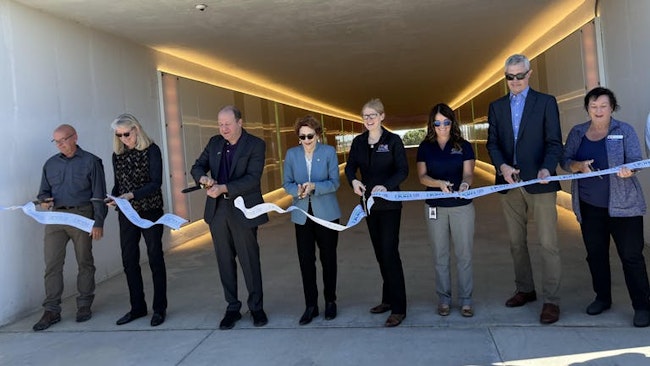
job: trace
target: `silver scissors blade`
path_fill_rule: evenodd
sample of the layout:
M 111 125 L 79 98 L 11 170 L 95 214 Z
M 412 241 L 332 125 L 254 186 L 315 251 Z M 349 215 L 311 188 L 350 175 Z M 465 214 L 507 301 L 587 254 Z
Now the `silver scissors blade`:
M 365 196 L 365 191 L 362 195 L 362 203 L 363 209 L 365 213 L 368 217 L 369 214 L 369 210 L 368 212 L 366 197 Z

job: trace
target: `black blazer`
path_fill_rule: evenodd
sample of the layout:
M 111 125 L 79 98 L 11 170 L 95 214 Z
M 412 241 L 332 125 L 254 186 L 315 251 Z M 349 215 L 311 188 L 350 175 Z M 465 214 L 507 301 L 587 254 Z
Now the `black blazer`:
M 491 103 L 489 107 L 488 119 L 489 127 L 488 132 L 487 149 L 496 171 L 496 184 L 503 184 L 507 183 L 501 174 L 500 167 L 503 163 L 514 166 L 514 155 L 516 149 L 517 161 L 516 167 L 520 170 L 520 178 L 525 181 L 537 178 L 538 171 L 543 168 L 547 169 L 551 175 L 556 175 L 556 168 L 561 158 L 563 149 L 558 106 L 556 100 L 553 96 L 529 89 L 526 99 L 519 131 L 516 147 L 514 145 L 514 131 L 513 133 L 509 93 L 505 96 Z M 547 184 L 537 184 L 525 186 L 526 191 L 530 193 L 545 193 L 560 190 L 560 182 L 551 182 Z
M 264 202 L 261 192 L 261 179 L 265 163 L 265 141 L 242 130 L 242 134 L 237 143 L 237 148 L 233 160 L 227 186 L 230 200 L 218 199 L 207 196 L 204 214 L 204 220 L 209 224 L 214 216 L 218 204 L 225 204 L 234 205 L 234 198 L 241 196 L 244 200 L 246 207 L 251 207 Z M 216 182 L 221 162 L 222 153 L 226 140 L 220 135 L 215 135 L 210 140 L 202 153 L 191 168 L 191 173 L 197 185 L 201 176 L 205 176 L 209 170 L 212 177 Z M 249 221 L 240 210 L 234 209 L 237 221 L 244 227 L 254 227 L 268 222 L 268 214 L 263 214 Z
M 377 185 L 384 185 L 388 191 L 400 191 L 400 185 L 408 176 L 408 162 L 405 149 L 401 138 L 395 134 L 382 127 L 382 134 L 374 149 L 371 149 L 368 143 L 369 134 L 368 130 L 353 139 L 345 169 L 345 173 L 350 186 L 355 178 L 357 180 L 357 170 L 361 176 L 360 180 L 366 187 L 366 198 L 370 197 L 372 189 Z M 398 209 L 402 207 L 402 201 L 388 201 L 377 197 L 371 210 L 383 210 Z

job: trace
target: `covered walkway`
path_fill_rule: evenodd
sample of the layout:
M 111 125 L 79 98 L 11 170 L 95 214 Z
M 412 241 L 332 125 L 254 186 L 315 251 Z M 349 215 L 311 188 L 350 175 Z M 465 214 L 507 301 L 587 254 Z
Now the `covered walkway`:
M 298 320 L 304 309 L 301 283 L 292 224 L 288 215 L 276 215 L 259 230 L 265 297 L 265 309 L 269 316 L 268 326 L 255 329 L 248 313 L 229 331 L 217 330 L 225 307 L 211 241 L 208 235 L 167 252 L 169 300 L 168 318 L 162 326 L 151 328 L 147 317 L 119 327 L 114 322 L 128 310 L 128 294 L 124 275 L 119 275 L 98 285 L 92 319 L 84 323 L 74 322 L 74 298 L 65 299 L 62 321 L 44 332 L 34 333 L 31 328 L 41 315 L 40 311 L 0 329 L 0 365 L 9 365 L 270 365 L 635 365 L 650 364 L 649 330 L 632 327 L 632 309 L 625 288 L 619 262 L 613 250 L 613 308 L 597 317 L 585 315 L 584 308 L 593 298 L 581 237 L 573 213 L 559 208 L 558 234 L 561 241 L 564 277 L 561 293 L 561 319 L 548 327 L 538 322 L 541 300 L 519 308 L 505 308 L 504 303 L 514 290 L 513 271 L 500 204 L 496 194 L 475 199 L 477 211 L 474 257 L 475 285 L 475 317 L 463 318 L 455 305 L 447 318 L 436 314 L 432 256 L 423 221 L 423 202 L 409 202 L 404 205 L 401 235 L 401 253 L 404 266 L 409 309 L 407 317 L 400 327 L 389 329 L 382 326 L 387 315 L 372 315 L 367 310 L 380 300 L 380 275 L 369 240 L 365 223 L 341 233 L 339 243 L 338 318 L 327 322 L 321 316 L 306 326 L 298 326 Z M 338 195 L 346 220 L 356 201 L 345 181 Z M 538 287 L 540 282 L 538 244 L 533 223 L 529 243 L 535 264 Z M 421 190 L 413 166 L 408 181 L 403 190 Z M 491 184 L 493 179 L 484 173 L 476 175 L 475 186 Z M 143 268 L 148 300 L 152 294 L 147 264 Z M 244 303 L 247 293 L 241 282 L 240 295 Z M 105 241 L 95 245 L 115 245 Z M 410 161 L 416 160 L 412 149 Z

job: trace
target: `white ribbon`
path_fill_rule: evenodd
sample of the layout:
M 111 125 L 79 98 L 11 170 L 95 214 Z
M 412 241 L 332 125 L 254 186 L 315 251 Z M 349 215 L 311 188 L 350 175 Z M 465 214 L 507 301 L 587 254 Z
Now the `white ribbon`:
M 650 159 L 640 161 L 634 162 L 603 170 L 594 171 L 586 173 L 576 173 L 556 176 L 552 176 L 542 179 L 537 178 L 531 180 L 508 184 L 495 185 L 476 188 L 461 192 L 455 192 L 447 193 L 439 191 L 399 191 L 379 192 L 373 193 L 369 201 L 369 204 L 375 196 L 391 201 L 406 201 L 423 200 L 443 198 L 457 198 L 472 199 L 501 191 L 539 183 L 543 181 L 563 181 L 576 179 L 580 179 L 617 173 L 623 166 L 633 170 L 641 169 L 650 167 Z
M 147 229 L 156 224 L 162 224 L 176 230 L 180 229 L 181 225 L 189 221 L 174 214 L 166 213 L 155 222 L 140 217 L 128 200 L 108 195 L 106 195 L 116 203 L 120 210 L 130 222 L 139 227 Z
M 287 213 L 296 210 L 303 212 L 310 219 L 319 224 L 332 230 L 341 231 L 345 230 L 358 224 L 366 215 L 360 203 L 353 210 L 348 221 L 347 225 L 342 225 L 325 220 L 314 216 L 295 206 L 290 206 L 285 210 L 277 205 L 270 203 L 265 203 L 259 204 L 251 208 L 246 208 L 243 198 L 240 196 L 234 200 L 234 205 L 243 212 L 246 218 L 251 219 L 272 211 L 280 213 Z M 370 203 L 367 208 L 370 209 L 371 205 Z
M 617 173 L 621 167 L 626 167 L 632 170 L 636 170 L 650 167 L 650 158 L 632 163 L 624 164 L 613 168 L 585 173 L 578 173 L 556 176 L 552 176 L 542 179 L 535 179 L 509 184 L 494 185 L 490 186 L 476 188 L 461 192 L 455 192 L 447 193 L 439 191 L 395 191 L 379 192 L 373 193 L 367 202 L 367 209 L 370 210 L 374 203 L 374 197 L 379 197 L 391 201 L 410 201 L 443 198 L 457 198 L 472 199 L 501 191 L 539 183 L 543 181 L 561 181 L 586 178 Z M 347 225 L 339 225 L 316 217 L 295 206 L 290 206 L 285 210 L 274 204 L 270 203 L 265 203 L 259 204 L 251 208 L 246 208 L 242 196 L 235 198 L 235 206 L 243 212 L 247 219 L 251 219 L 272 211 L 280 213 L 287 213 L 297 209 L 302 212 L 315 222 L 321 225 L 337 231 L 343 231 L 358 224 L 366 215 L 361 204 L 357 205 L 353 210 Z
M 21 209 L 27 215 L 31 217 L 38 222 L 46 225 L 50 224 L 69 225 L 89 233 L 91 233 L 94 224 L 94 220 L 85 217 L 77 214 L 63 212 L 41 211 L 37 211 L 33 202 L 29 202 L 22 206 L 18 206 L 0 207 L 0 211 Z

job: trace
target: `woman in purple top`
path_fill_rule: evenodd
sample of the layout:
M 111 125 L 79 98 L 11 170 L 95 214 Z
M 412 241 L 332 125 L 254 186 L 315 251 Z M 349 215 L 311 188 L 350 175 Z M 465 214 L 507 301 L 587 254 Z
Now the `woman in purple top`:
M 610 308 L 612 303 L 609 255 L 610 235 L 614 240 L 622 265 L 627 288 L 635 311 L 633 322 L 634 326 L 643 327 L 650 325 L 650 289 L 644 256 L 643 219 L 646 209 L 643 193 L 640 184 L 633 171 L 623 166 L 616 174 L 573 180 L 571 188 L 573 209 L 580 224 L 583 239 L 587 252 L 587 261 L 591 272 L 593 289 L 597 298 L 585 309 L 588 315 L 597 315 Z M 606 88 L 598 87 L 588 92 L 584 99 L 584 106 L 590 116 L 590 121 L 574 126 L 567 137 L 562 165 L 563 169 L 575 173 L 609 168 L 641 160 L 642 156 L 640 144 L 633 127 L 626 123 L 612 118 L 612 113 L 619 108 L 613 92 Z

